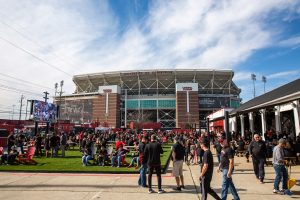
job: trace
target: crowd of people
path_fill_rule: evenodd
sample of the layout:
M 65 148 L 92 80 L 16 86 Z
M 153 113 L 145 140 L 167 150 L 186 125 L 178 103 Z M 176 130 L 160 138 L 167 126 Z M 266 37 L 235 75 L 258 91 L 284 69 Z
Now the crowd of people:
M 285 165 L 286 157 L 300 156 L 300 136 L 293 140 L 284 133 L 280 134 L 265 133 L 263 141 L 262 136 L 246 131 L 245 136 L 235 133 L 230 134 L 231 138 L 226 138 L 225 132 L 215 133 L 211 133 L 192 131 L 145 131 L 137 132 L 133 130 L 123 130 L 113 131 L 109 131 L 82 131 L 78 133 L 73 132 L 67 133 L 63 132 L 44 135 L 38 133 L 34 136 L 27 136 L 22 132 L 15 134 L 11 133 L 8 137 L 7 154 L 1 157 L 2 163 L 14 163 L 19 153 L 24 154 L 24 146 L 36 146 L 36 156 L 54 157 L 58 157 L 58 151 L 61 151 L 61 157 L 65 157 L 65 151 L 73 146 L 79 145 L 79 151 L 83 153 L 81 161 L 83 166 L 92 165 L 88 162 L 92 160 L 93 164 L 101 166 L 122 167 L 134 167 L 139 168 L 140 174 L 138 182 L 138 186 L 148 188 L 149 193 L 153 193 L 152 182 L 152 174 L 156 172 L 158 183 L 158 193 L 163 193 L 162 185 L 160 156 L 163 152 L 163 144 L 169 142 L 174 142 L 172 150 L 171 158 L 173 162 L 173 173 L 176 183 L 174 190 L 179 191 L 185 189 L 183 173 L 183 164 L 190 165 L 201 165 L 200 176 L 202 199 L 207 199 L 207 194 L 212 195 L 216 199 L 227 199 L 228 188 L 235 200 L 240 199 L 237 191 L 231 177 L 234 170 L 234 156 L 243 152 L 248 163 L 251 155 L 254 174 L 258 181 L 263 185 L 265 176 L 265 165 L 268 158 L 272 158 L 274 170 L 276 175 L 274 183 L 274 188 L 273 193 L 292 195 L 287 186 L 287 173 Z M 222 175 L 222 187 L 221 198 L 210 187 L 214 169 L 213 156 L 211 147 L 213 147 L 219 164 L 218 170 Z M 126 165 L 125 157 L 129 152 L 128 147 L 133 147 L 132 161 Z M 282 189 L 280 190 L 279 185 L 282 179 Z

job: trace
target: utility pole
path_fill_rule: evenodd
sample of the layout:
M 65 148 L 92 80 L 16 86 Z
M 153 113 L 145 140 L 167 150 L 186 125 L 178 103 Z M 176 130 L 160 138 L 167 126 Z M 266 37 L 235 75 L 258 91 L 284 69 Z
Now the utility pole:
M 29 99 L 28 101 L 27 99 L 26 104 L 26 109 L 25 120 L 27 120 L 28 106 Z
M 49 93 L 46 91 L 44 92 L 42 92 L 46 95 L 43 97 L 44 99 L 46 103 L 47 101 L 49 98 L 48 97 Z
M 20 105 L 19 118 L 19 122 L 21 119 L 21 115 L 22 109 L 23 103 L 22 105 L 23 101 L 24 97 L 25 99 L 24 95 L 21 95 Z
M 63 79 L 60 83 L 60 90 L 59 94 L 60 98 L 59 105 L 59 115 L 58 116 L 60 117 L 58 117 L 60 121 L 61 117 L 61 98 L 63 91 L 62 93 L 62 88 L 64 84 L 64 83 Z
M 251 78 L 253 82 L 253 86 L 254 90 L 253 91 L 254 99 L 256 97 L 255 88 L 256 75 L 255 74 L 251 74 Z
M 46 127 L 45 134 L 46 136 L 49 132 L 49 123 L 51 122 L 47 121 L 46 122 Z M 42 92 L 46 95 L 42 98 L 44 98 L 46 104 L 48 102 L 46 101 L 50 98 L 48 98 L 49 93 L 46 91 L 44 92 Z

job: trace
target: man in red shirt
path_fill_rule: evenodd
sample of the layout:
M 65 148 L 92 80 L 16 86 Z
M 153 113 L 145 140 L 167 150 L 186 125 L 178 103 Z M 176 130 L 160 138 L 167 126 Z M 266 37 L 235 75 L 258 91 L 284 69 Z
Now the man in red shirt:
M 120 146 L 121 144 L 123 148 L 125 145 L 125 143 L 119 138 L 117 138 L 116 145 L 116 150 L 117 152 Z

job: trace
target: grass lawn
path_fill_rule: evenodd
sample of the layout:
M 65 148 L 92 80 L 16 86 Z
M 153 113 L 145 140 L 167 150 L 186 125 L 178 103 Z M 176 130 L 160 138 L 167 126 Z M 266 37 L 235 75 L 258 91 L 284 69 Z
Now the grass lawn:
M 139 169 L 123 167 L 118 168 L 116 167 L 106 166 L 102 167 L 102 166 L 91 165 L 85 166 L 87 167 L 82 166 L 81 159 L 82 155 L 76 147 L 74 150 L 70 150 L 66 151 L 66 158 L 49 158 L 41 157 L 43 158 L 35 157 L 34 160 L 38 163 L 35 165 L 0 165 L 0 171 L 5 171 L 40 172 L 67 172 L 88 173 L 138 173 Z M 170 157 L 171 148 L 172 144 L 165 144 L 163 147 L 164 152 L 161 156 L 162 170 L 167 165 Z M 130 163 L 131 159 L 131 155 L 127 155 L 126 158 L 127 163 Z M 94 161 L 90 161 L 91 164 Z

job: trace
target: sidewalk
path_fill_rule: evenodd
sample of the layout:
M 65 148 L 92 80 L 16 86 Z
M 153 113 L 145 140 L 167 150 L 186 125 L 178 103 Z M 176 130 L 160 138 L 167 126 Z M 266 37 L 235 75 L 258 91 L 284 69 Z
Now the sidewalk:
M 170 175 L 171 166 L 167 174 L 163 175 L 163 187 L 167 192 L 163 194 L 148 194 L 148 190 L 144 188 L 138 188 L 137 183 L 138 175 L 132 174 L 67 174 L 19 173 L 1 172 L 0 175 L 0 199 L 11 200 L 29 199 L 33 200 L 48 199 L 54 200 L 58 199 L 79 200 L 90 200 L 97 199 L 110 200 L 114 199 L 135 200 L 135 199 L 146 200 L 160 199 L 165 200 L 169 199 L 184 200 L 199 200 L 201 195 L 197 193 L 199 183 L 198 178 L 200 173 L 200 169 L 198 165 L 188 166 L 184 165 L 184 173 L 186 189 L 181 192 L 176 192 L 171 189 L 175 186 L 175 179 Z M 274 195 L 272 192 L 273 187 L 274 171 L 272 167 L 266 167 L 266 184 L 259 184 L 252 172 L 252 163 L 246 163 L 245 158 L 237 158 L 236 159 L 235 173 L 233 176 L 234 182 L 238 190 L 241 200 L 253 200 L 257 199 L 264 200 L 272 200 L 300 198 L 300 186 L 294 186 L 292 190 L 295 194 L 291 197 L 283 195 Z M 218 194 L 220 194 L 221 182 L 221 175 L 214 171 L 212 186 Z M 293 167 L 293 177 L 300 180 L 300 166 Z M 153 176 L 154 190 L 157 191 L 157 183 L 156 176 Z M 227 199 L 232 199 L 230 193 Z M 212 199 L 209 195 L 208 200 Z M 197 192 L 195 187 L 197 185 Z
M 272 193 L 274 180 L 275 176 L 274 170 L 272 166 L 266 167 L 265 168 L 266 175 L 264 184 L 260 184 L 256 178 L 253 172 L 252 163 L 250 158 L 250 163 L 247 163 L 245 157 L 235 157 L 235 171 L 233 177 L 233 181 L 239 193 L 240 199 L 245 200 L 270 200 L 285 199 L 289 199 L 300 198 L 300 186 L 294 186 L 291 190 L 294 194 L 293 196 L 279 195 Z M 221 174 L 217 173 L 215 168 L 213 179 L 211 183 L 212 188 L 220 195 L 221 189 L 221 183 L 222 179 Z M 292 166 L 292 177 L 300 181 L 300 166 Z M 192 173 L 195 178 L 199 176 L 199 166 L 190 166 Z M 230 193 L 226 199 L 232 199 L 232 195 Z M 208 198 L 209 200 L 214 199 L 209 196 Z M 214 158 L 215 162 L 217 160 Z

